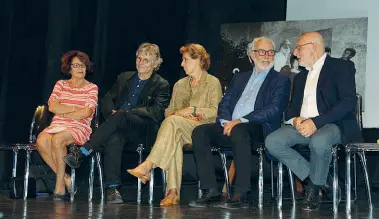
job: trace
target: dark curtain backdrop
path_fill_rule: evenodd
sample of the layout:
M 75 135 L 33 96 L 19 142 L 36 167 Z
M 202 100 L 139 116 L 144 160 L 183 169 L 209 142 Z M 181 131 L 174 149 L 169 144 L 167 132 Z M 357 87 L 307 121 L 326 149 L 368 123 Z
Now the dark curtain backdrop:
M 46 103 L 55 82 L 64 76 L 60 73 L 60 58 L 66 51 L 75 49 L 85 51 L 95 63 L 95 72 L 88 78 L 98 85 L 100 98 L 115 81 L 117 75 L 121 72 L 135 69 L 135 53 L 140 43 L 147 41 L 158 44 L 164 61 L 159 72 L 165 78 L 173 85 L 184 74 L 180 67 L 181 57 L 179 51 L 180 46 L 189 42 L 201 43 L 210 52 L 212 64 L 211 73 L 217 75 L 214 70 L 219 62 L 220 52 L 220 28 L 222 23 L 274 21 L 285 21 L 286 1 L 280 0 L 255 1 L 249 0 L 232 1 L 224 0 L 210 0 L 156 1 L 148 0 L 144 1 L 68 0 L 42 0 L 38 1 L 18 0 L 3 0 L 0 9 L 0 73 L 0 142 L 27 142 L 29 125 L 36 106 Z M 4 179 L 10 178 L 11 158 L 10 153 L 0 152 L 0 176 Z M 186 157 L 184 174 L 193 177 L 194 173 L 194 166 L 193 159 Z

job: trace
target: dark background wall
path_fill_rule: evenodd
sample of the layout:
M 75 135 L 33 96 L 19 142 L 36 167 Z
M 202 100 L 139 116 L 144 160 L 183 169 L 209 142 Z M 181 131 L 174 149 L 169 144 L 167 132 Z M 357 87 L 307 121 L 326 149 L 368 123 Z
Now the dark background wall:
M 112 1 L 98 0 L 42 0 L 38 1 L 18 0 L 3 0 L 0 9 L 0 85 L 0 143 L 27 142 L 29 125 L 36 106 L 45 103 L 55 82 L 64 76 L 60 73 L 60 57 L 68 50 L 77 49 L 86 52 L 95 63 L 95 71 L 90 79 L 100 87 L 100 97 L 107 91 L 114 82 L 117 74 L 123 71 L 135 70 L 135 52 L 140 43 L 147 41 L 159 44 L 164 61 L 159 73 L 172 84 L 185 74 L 180 67 L 181 57 L 179 51 L 180 46 L 189 42 L 201 43 L 211 53 L 212 67 L 210 72 L 217 76 L 216 67 L 220 62 L 220 28 L 222 23 L 271 21 L 285 21 L 286 1 L 280 0 L 269 0 L 265 1 L 245 0 L 234 1 L 222 0 L 210 0 L 154 1 L 150 0 L 140 1 L 130 1 L 116 0 Z M 8 178 L 10 174 L 11 158 L 9 153 L 0 153 L 0 177 Z M 185 167 L 194 168 L 193 163 L 185 160 Z

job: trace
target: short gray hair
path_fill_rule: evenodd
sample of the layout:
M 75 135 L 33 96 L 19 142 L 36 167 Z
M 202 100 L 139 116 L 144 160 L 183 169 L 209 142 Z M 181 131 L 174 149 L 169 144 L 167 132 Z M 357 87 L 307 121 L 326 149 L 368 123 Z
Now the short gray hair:
M 136 57 L 137 56 L 142 53 L 151 55 L 155 57 L 154 63 L 158 65 L 154 68 L 154 72 L 155 71 L 159 70 L 159 68 L 163 60 L 161 57 L 160 51 L 159 47 L 155 44 L 145 42 L 140 45 L 136 53 Z
M 273 40 L 265 36 L 261 36 L 261 37 L 254 38 L 254 40 L 252 42 L 248 44 L 247 51 L 247 55 L 249 56 L 251 52 L 251 51 L 255 50 L 256 45 L 259 41 L 264 40 L 266 40 L 270 42 L 273 46 L 273 50 L 275 50 L 275 44 Z

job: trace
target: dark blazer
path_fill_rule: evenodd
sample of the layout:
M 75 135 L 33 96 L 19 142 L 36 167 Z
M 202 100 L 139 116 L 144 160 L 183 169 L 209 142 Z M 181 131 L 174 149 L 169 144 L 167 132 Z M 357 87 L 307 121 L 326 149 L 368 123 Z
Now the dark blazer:
M 152 73 L 154 74 L 149 78 L 147 83 L 142 90 L 139 96 L 136 108 L 130 110 L 132 113 L 142 117 L 146 117 L 152 119 L 156 123 L 160 123 L 164 118 L 164 111 L 168 106 L 170 99 L 170 87 L 168 82 L 156 73 Z M 112 113 L 112 110 L 117 110 L 121 105 L 129 93 L 132 81 L 132 77 L 137 73 L 135 72 L 123 72 L 118 76 L 117 81 L 109 91 L 103 97 L 100 102 L 102 111 L 105 119 Z
M 337 125 L 341 132 L 341 137 L 342 143 L 355 142 L 362 142 L 363 138 L 356 119 L 355 112 L 357 103 L 355 77 L 355 68 L 351 63 L 341 59 L 338 59 L 327 56 L 319 76 L 316 94 L 317 107 L 320 115 L 312 119 L 318 130 L 319 129 L 326 124 L 333 123 Z M 304 94 L 304 90 L 308 72 L 307 70 L 304 70 L 294 77 L 294 88 L 290 105 L 286 114 L 286 120 L 300 116 L 301 108 Z
M 262 124 L 264 137 L 279 128 L 283 112 L 286 108 L 288 103 L 290 91 L 290 79 L 276 71 L 272 68 L 267 75 L 259 91 L 255 102 L 254 111 L 243 117 L 248 119 L 250 123 Z M 222 99 L 218 107 L 218 112 L 217 123 L 219 119 L 232 120 L 232 116 L 234 109 L 246 86 L 246 85 L 250 78 L 252 72 L 246 72 L 242 73 L 238 73 L 234 76 L 230 85 L 226 93 Z

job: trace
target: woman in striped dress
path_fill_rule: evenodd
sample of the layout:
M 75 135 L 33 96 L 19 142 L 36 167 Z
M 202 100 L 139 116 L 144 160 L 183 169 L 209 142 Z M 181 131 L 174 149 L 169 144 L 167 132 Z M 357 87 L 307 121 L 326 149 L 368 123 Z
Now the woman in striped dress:
M 62 159 L 67 153 L 67 145 L 72 144 L 82 145 L 88 140 L 92 131 L 90 126 L 98 100 L 98 88 L 95 84 L 91 83 L 85 79 L 86 73 L 91 70 L 92 65 L 87 54 L 79 51 L 68 51 L 61 59 L 62 63 L 61 68 L 62 72 L 70 75 L 72 77 L 68 80 L 59 80 L 55 85 L 52 93 L 48 101 L 49 111 L 55 114 L 50 125 L 40 133 L 37 139 L 37 148 L 42 158 L 51 168 L 56 174 L 56 183 L 54 193 L 54 199 L 63 199 L 65 194 L 65 189 L 70 190 L 71 185 L 69 176 L 65 172 L 66 165 Z

